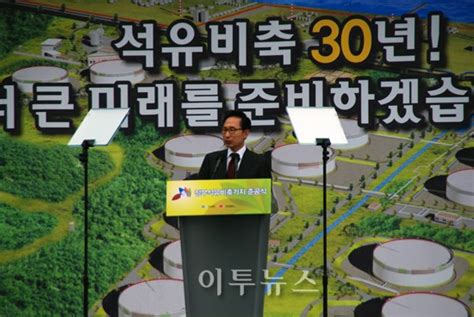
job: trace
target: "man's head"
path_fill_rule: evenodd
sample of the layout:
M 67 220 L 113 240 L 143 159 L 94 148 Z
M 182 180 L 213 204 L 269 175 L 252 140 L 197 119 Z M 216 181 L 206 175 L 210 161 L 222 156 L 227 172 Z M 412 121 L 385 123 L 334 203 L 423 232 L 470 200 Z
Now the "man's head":
M 234 110 L 226 113 L 223 121 L 222 134 L 225 145 L 233 151 L 237 151 L 244 146 L 245 141 L 250 132 L 251 124 L 250 120 L 242 111 Z

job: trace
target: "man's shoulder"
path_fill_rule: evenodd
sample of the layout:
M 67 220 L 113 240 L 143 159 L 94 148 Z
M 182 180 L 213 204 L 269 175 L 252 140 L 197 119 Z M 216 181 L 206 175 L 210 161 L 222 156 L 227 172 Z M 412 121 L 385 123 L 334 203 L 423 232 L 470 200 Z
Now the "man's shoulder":
M 222 169 L 223 165 L 224 167 L 226 166 L 220 163 L 225 162 L 225 154 L 227 150 L 223 150 L 212 152 L 206 154 L 202 163 L 199 173 L 199 179 L 206 179 L 215 178 L 217 171 L 218 173 L 218 168 Z
M 246 172 L 242 173 L 242 178 L 270 178 L 271 176 L 270 166 L 265 159 L 264 155 L 253 152 L 254 151 L 247 150 L 244 155 L 244 159 L 241 168 L 245 167 Z
M 206 156 L 211 159 L 217 159 L 217 158 L 222 156 L 226 156 L 227 152 L 227 149 L 223 149 L 225 150 L 221 150 L 208 153 Z M 250 159 L 254 159 L 259 160 L 263 158 L 263 155 L 259 154 L 256 153 L 247 148 L 244 154 L 244 156 L 246 156 Z
M 221 150 L 212 152 L 206 154 L 207 157 L 212 158 L 217 158 L 217 157 L 225 155 L 227 151 L 227 149 L 223 149 L 225 150 Z
M 263 155 L 256 153 L 248 149 L 247 149 L 245 153 L 244 152 L 244 156 L 247 156 L 252 159 L 262 159 Z

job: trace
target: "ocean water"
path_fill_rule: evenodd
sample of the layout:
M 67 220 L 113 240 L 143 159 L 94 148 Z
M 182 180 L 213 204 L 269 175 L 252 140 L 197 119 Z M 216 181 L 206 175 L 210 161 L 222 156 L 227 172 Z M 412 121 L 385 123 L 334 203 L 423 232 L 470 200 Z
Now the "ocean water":
M 430 11 L 441 11 L 449 21 L 458 22 L 474 23 L 474 0 L 433 0 L 429 1 L 395 0 L 368 0 L 364 1 L 356 0 L 264 0 L 253 0 L 262 3 L 268 3 L 300 6 L 324 9 L 346 11 L 354 14 L 363 13 L 378 14 L 388 16 L 394 15 L 397 16 L 408 13 L 417 13 L 421 18 L 425 18 Z

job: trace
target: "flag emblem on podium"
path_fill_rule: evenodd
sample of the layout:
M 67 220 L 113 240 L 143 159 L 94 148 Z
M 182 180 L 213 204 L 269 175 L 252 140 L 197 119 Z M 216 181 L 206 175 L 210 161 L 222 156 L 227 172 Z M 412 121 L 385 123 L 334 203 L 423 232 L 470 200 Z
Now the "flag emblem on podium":
M 173 196 L 172 201 L 177 200 L 183 197 L 190 197 L 191 195 L 191 189 L 186 187 L 179 187 L 178 192 L 178 193 Z

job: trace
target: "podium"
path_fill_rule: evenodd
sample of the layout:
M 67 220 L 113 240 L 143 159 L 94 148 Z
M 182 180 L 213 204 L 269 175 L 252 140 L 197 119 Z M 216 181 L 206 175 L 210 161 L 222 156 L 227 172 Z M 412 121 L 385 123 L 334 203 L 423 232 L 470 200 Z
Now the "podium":
M 240 317 L 263 316 L 263 308 L 265 292 L 265 279 L 264 272 L 266 268 L 271 206 L 271 179 L 222 179 L 218 180 L 205 180 L 171 181 L 167 183 L 167 216 L 179 216 L 185 295 L 186 317 Z

